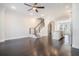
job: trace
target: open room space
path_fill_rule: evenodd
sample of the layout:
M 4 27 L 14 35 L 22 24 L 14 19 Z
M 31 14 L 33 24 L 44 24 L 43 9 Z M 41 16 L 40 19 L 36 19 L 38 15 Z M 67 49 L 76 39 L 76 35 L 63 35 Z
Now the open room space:
M 0 56 L 70 56 L 79 55 L 79 42 L 78 38 L 79 32 L 78 34 L 79 26 L 78 28 L 79 23 L 79 19 L 78 14 L 79 16 L 79 10 L 78 12 L 79 8 L 79 4 L 73 3 L 0 3 Z

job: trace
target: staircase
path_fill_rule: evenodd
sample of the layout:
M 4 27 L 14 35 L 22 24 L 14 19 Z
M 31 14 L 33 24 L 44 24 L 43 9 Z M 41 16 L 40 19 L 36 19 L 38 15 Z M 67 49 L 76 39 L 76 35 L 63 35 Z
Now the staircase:
M 36 19 L 40 22 L 33 28 L 29 28 L 29 34 L 32 34 L 36 36 L 37 38 L 41 36 L 39 34 L 41 30 L 45 25 L 44 20 L 43 18 L 38 18 Z M 33 30 L 33 31 L 32 32 L 32 30 Z

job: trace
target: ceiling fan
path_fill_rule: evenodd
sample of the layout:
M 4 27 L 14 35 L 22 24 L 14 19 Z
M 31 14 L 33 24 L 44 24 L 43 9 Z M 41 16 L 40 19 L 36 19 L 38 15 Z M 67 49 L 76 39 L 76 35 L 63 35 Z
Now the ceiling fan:
M 33 3 L 32 5 L 25 3 L 23 4 L 32 8 L 28 9 L 28 11 L 33 10 L 38 13 L 38 9 L 44 9 L 46 7 L 42 6 L 39 6 L 38 3 Z

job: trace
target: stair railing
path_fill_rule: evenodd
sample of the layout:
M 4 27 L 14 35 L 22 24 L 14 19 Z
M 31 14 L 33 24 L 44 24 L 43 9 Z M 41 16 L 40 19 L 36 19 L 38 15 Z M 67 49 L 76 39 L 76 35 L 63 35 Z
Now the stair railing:
M 33 28 L 34 31 L 33 33 L 36 37 L 39 32 L 40 34 L 41 29 L 45 26 L 44 19 L 43 18 L 39 18 L 37 19 L 41 21 Z M 32 28 L 29 28 L 29 32 L 31 35 L 32 31 L 31 33 Z

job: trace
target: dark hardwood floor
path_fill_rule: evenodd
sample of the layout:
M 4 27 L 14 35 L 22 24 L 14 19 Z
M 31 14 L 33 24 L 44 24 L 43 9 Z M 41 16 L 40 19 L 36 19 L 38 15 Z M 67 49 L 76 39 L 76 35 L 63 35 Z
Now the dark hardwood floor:
M 32 55 L 37 55 L 40 56 L 43 55 L 43 56 L 50 55 L 50 56 L 55 56 L 56 55 L 64 56 L 67 55 L 65 51 L 65 47 L 64 50 L 61 50 L 61 52 L 59 50 L 56 50 L 60 48 L 57 48 L 55 47 L 55 48 L 53 48 L 48 46 L 48 41 L 46 37 L 43 37 L 44 40 L 41 41 L 39 41 L 39 39 L 34 39 L 34 38 L 21 38 L 21 39 L 8 40 L 2 43 L 0 43 L 0 56 L 32 56 Z M 64 51 L 64 53 L 61 53 L 62 51 Z M 59 43 L 58 44 L 60 47 L 61 45 L 59 45 Z M 70 51 L 68 52 L 67 53 L 70 53 Z M 56 42 L 55 44 L 57 44 Z M 49 53 L 50 50 L 50 53 Z M 63 45 L 64 46 L 64 45 Z M 56 48 L 56 49 L 55 48 Z M 63 48 L 62 48 L 63 49 Z
M 79 49 L 75 48 L 72 48 L 71 51 L 72 56 L 79 56 Z
M 34 39 L 32 38 L 33 39 L 29 38 L 24 38 L 20 39 L 17 39 L 5 41 L 4 43 L 0 43 L 0 55 L 6 55 L 4 56 L 9 55 L 7 56 L 11 55 L 13 56 L 20 55 L 24 55 L 22 56 L 27 55 L 31 55 L 31 49 L 30 51 L 31 46 L 30 48 L 30 43 L 28 43 L 32 40 Z M 34 41 L 32 41 L 32 42 L 33 42 Z M 29 51 L 29 52 L 28 53 L 28 51 Z

